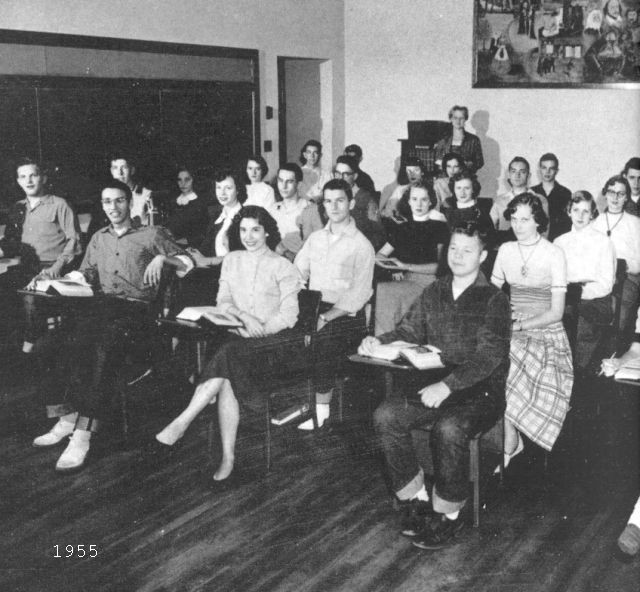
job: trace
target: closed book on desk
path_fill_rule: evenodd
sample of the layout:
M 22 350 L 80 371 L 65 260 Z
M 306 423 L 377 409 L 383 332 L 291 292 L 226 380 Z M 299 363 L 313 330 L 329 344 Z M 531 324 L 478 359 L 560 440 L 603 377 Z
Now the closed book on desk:
M 202 321 L 214 324 L 219 326 L 242 327 L 243 323 L 239 318 L 226 311 L 221 310 L 214 306 L 195 306 L 193 307 L 187 307 L 180 312 L 175 318 L 179 320 L 196 321 Z
M 403 271 L 410 269 L 399 261 L 391 258 L 381 258 L 379 257 L 375 259 L 375 264 L 384 269 L 392 271 Z
M 640 384 L 640 360 L 631 360 L 626 363 L 617 370 L 614 375 L 615 379 L 619 380 L 638 381 Z
M 396 341 L 388 344 L 377 345 L 373 347 L 370 357 L 390 361 L 394 361 L 400 359 L 404 359 L 410 362 L 416 368 L 420 370 L 445 367 L 440 358 L 440 350 L 434 346 L 414 344 L 403 341 Z
M 94 294 L 91 286 L 86 283 L 64 278 L 50 280 L 46 279 L 35 280 L 34 289 L 37 291 L 49 294 L 70 297 L 92 297 Z
M 283 425 L 291 421 L 296 418 L 301 416 L 309 411 L 309 404 L 299 404 L 288 408 L 282 411 L 271 418 L 271 423 L 278 426 Z

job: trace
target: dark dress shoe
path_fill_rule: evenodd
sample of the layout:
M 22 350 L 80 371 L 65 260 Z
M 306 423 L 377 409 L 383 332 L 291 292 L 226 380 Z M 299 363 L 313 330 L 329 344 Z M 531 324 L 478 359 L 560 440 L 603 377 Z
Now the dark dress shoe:
M 454 539 L 461 531 L 464 527 L 464 521 L 461 513 L 456 520 L 451 520 L 444 515 L 435 512 L 424 530 L 415 537 L 412 543 L 416 547 L 427 550 L 438 550 L 446 547 L 453 543 Z
M 401 534 L 411 538 L 415 537 L 424 530 L 433 513 L 431 502 L 415 499 L 400 501 L 401 523 L 400 521 Z

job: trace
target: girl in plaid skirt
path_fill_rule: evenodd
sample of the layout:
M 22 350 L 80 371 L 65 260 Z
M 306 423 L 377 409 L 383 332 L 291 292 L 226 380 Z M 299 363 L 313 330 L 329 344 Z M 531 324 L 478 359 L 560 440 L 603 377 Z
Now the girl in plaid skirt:
M 551 450 L 560 432 L 568 409 L 573 382 L 573 368 L 569 343 L 561 321 L 564 311 L 566 287 L 566 263 L 563 251 L 540 235 L 548 228 L 548 218 L 538 197 L 531 193 L 524 193 L 515 197 L 509 204 L 503 216 L 509 221 L 517 240 L 505 243 L 500 247 L 493 270 L 492 282 L 500 288 L 506 281 L 510 286 L 513 321 L 513 330 L 510 351 L 510 365 L 506 393 L 507 406 L 505 414 L 505 467 L 523 448 L 522 433 L 546 450 Z

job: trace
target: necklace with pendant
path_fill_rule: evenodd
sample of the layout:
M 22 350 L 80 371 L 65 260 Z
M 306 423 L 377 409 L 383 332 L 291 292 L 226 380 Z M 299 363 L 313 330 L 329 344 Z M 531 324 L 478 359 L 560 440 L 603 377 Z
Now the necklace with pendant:
M 607 226 L 607 236 L 610 237 L 612 233 L 612 232 L 622 219 L 624 215 L 624 210 L 621 214 L 619 218 L 612 227 L 609 226 L 608 213 L 608 211 L 605 211 L 605 218 Z
M 529 270 L 527 263 L 531 258 L 535 251 L 542 237 L 540 235 L 537 240 L 533 243 L 529 245 L 523 245 L 526 246 L 532 246 L 534 247 L 526 258 L 524 256 L 522 250 L 521 245 L 518 241 L 518 247 L 521 258 L 523 263 L 520 270 L 522 277 L 527 277 Z

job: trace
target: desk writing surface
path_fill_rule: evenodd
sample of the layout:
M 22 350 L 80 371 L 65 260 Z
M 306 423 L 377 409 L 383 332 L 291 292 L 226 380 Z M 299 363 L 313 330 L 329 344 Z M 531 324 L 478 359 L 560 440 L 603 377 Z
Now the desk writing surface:
M 390 370 L 397 370 L 402 371 L 413 370 L 418 371 L 410 362 L 402 360 L 403 361 L 390 361 L 379 358 L 364 356 L 358 354 L 348 355 L 348 359 L 352 362 L 381 367 Z

